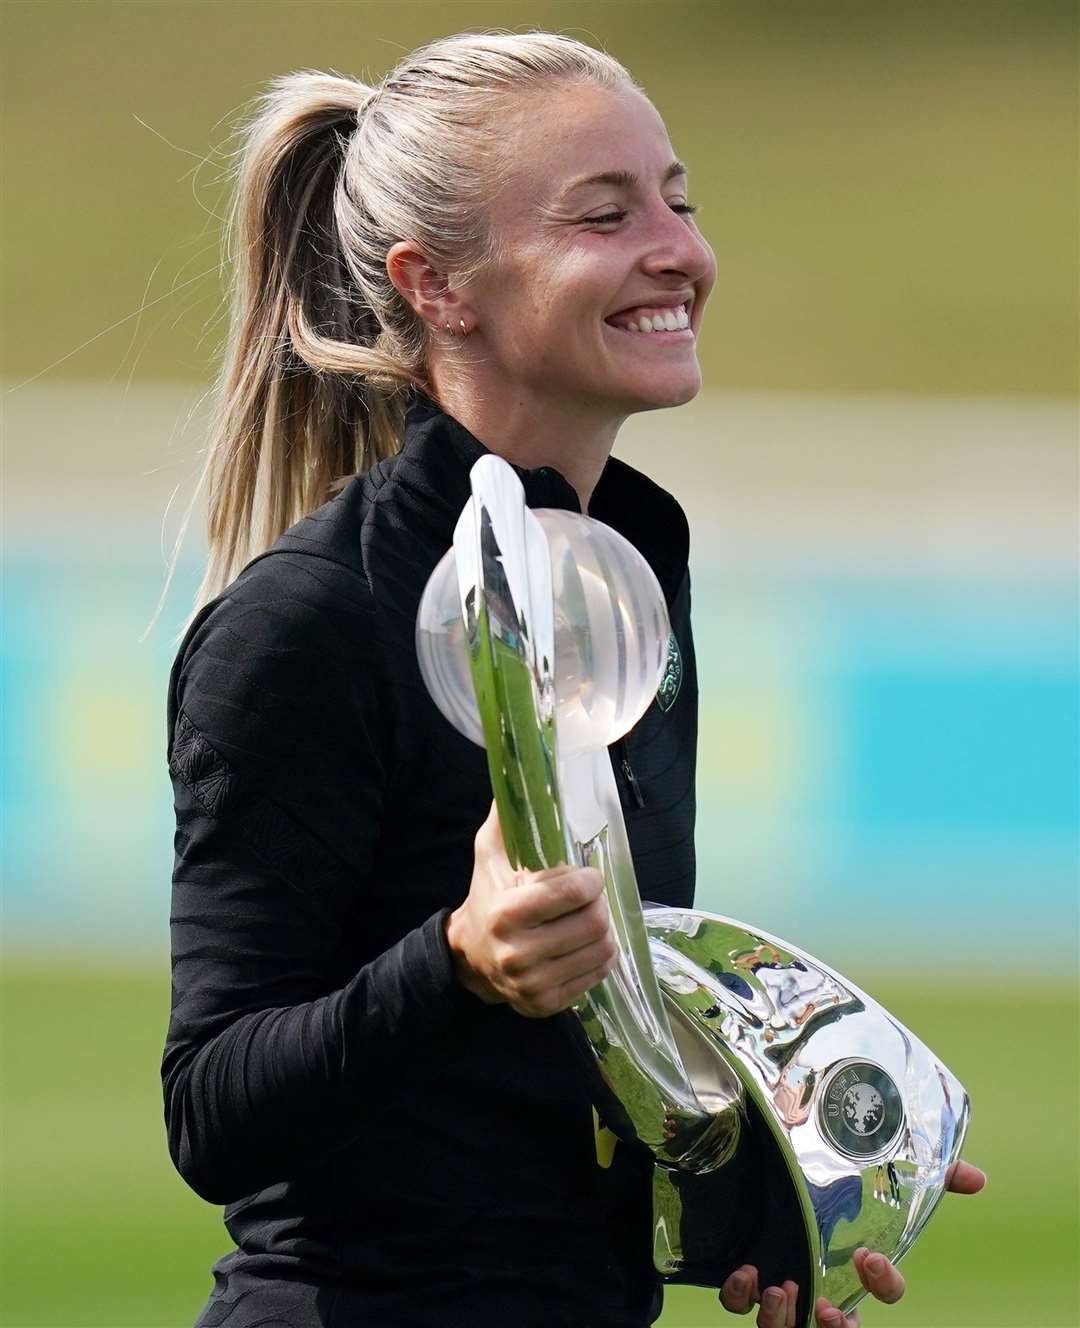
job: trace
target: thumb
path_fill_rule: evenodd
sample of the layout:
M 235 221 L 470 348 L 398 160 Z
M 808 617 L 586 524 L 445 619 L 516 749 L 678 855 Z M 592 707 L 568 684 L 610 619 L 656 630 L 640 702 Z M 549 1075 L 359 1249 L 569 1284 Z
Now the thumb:
M 505 854 L 505 844 L 496 801 L 493 799 L 483 827 L 493 846 Z
M 513 866 L 508 858 L 497 805 L 493 798 L 487 817 L 476 834 L 476 848 L 485 856 L 490 870 L 494 873 L 495 877 L 508 884 L 512 884 L 515 873 Z

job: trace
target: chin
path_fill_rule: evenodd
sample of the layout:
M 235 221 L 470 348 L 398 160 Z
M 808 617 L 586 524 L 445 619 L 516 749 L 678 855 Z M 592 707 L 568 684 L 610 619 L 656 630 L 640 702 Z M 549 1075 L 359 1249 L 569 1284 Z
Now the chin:
M 627 396 L 632 403 L 631 409 L 636 412 L 673 407 L 683 405 L 694 399 L 701 390 L 702 382 L 700 373 L 681 375 L 673 381 L 669 376 L 664 382 L 637 383 L 628 391 Z

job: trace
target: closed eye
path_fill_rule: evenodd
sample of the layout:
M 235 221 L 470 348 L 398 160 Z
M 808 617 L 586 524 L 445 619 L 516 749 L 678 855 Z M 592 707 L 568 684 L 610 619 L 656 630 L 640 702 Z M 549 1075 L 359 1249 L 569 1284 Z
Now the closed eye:
M 625 210 L 614 211 L 599 217 L 584 218 L 585 223 L 593 225 L 618 222 L 623 219 L 627 214 Z M 682 215 L 690 215 L 697 211 L 697 206 L 688 204 L 671 204 L 671 210 Z

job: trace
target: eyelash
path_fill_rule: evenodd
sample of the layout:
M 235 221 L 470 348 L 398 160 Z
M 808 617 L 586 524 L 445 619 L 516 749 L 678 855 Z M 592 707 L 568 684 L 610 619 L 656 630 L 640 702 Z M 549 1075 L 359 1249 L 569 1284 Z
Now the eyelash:
M 626 210 L 612 212 L 601 217 L 589 218 L 584 219 L 586 224 L 594 225 L 619 221 L 627 215 Z M 697 211 L 697 206 L 688 204 L 671 205 L 671 210 L 682 215 L 691 215 Z

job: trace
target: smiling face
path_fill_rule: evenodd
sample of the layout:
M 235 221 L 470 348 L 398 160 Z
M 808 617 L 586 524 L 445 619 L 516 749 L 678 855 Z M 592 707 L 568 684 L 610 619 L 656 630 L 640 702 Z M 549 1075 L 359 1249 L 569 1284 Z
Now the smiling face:
M 510 170 L 489 212 L 499 245 L 499 258 L 462 290 L 481 334 L 486 371 L 519 401 L 532 402 L 542 412 L 559 402 L 570 412 L 618 415 L 684 403 L 696 395 L 702 383 L 696 343 L 706 301 L 716 278 L 715 256 L 688 213 L 687 175 L 676 159 L 662 120 L 646 96 L 633 90 L 564 85 L 525 95 L 510 126 Z

